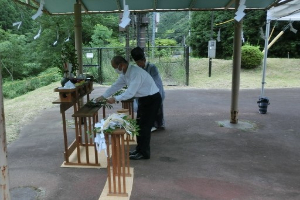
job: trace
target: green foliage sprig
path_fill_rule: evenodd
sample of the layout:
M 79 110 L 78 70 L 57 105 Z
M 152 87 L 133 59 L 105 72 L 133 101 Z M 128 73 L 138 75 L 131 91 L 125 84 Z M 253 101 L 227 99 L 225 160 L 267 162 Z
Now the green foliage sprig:
M 116 92 L 112 95 L 113 97 L 116 96 L 120 95 L 125 92 L 125 91 L 127 88 L 127 86 L 124 87 Z
M 72 69 L 71 73 L 74 74 L 76 74 L 76 72 L 79 68 L 78 58 L 74 44 L 71 42 L 64 42 L 60 53 L 61 54 L 57 56 L 55 61 L 54 61 L 57 68 L 58 68 L 58 72 L 62 75 L 64 75 L 64 73 L 69 72 L 68 69 L 65 69 L 64 63 L 71 63 L 72 65 Z
M 114 107 L 110 104 L 106 102 L 108 101 L 105 99 L 101 101 L 97 102 L 96 103 L 94 99 L 92 99 L 86 103 L 86 106 L 91 107 L 101 107 L 99 108 L 103 107 L 108 108 L 110 109 Z

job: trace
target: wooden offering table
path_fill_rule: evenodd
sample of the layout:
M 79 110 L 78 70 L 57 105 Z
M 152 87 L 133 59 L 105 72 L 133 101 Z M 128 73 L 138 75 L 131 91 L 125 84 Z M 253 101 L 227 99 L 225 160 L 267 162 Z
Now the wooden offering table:
M 108 147 L 111 141 L 111 152 L 109 147 L 107 151 L 108 156 L 107 159 L 107 165 L 108 179 L 107 177 L 108 191 L 107 196 L 128 196 L 128 186 L 126 186 L 126 177 L 131 177 L 130 165 L 129 158 L 129 140 L 125 138 L 128 136 L 124 129 L 117 129 L 111 133 L 105 133 L 105 139 L 107 148 Z
M 93 133 L 93 129 L 95 124 L 98 120 L 98 111 L 101 107 L 87 107 L 86 105 L 80 108 L 80 99 L 86 96 L 86 102 L 89 101 L 89 95 L 93 89 L 93 81 L 88 81 L 83 84 L 73 89 L 55 88 L 54 91 L 59 93 L 59 99 L 53 102 L 53 104 L 60 104 L 60 112 L 62 116 L 63 129 L 64 143 L 64 166 L 100 166 L 98 158 L 98 154 L 95 147 L 94 141 L 94 133 L 91 138 L 87 132 Z M 67 129 L 66 118 L 66 111 L 73 106 L 73 115 L 75 123 L 75 138 L 73 142 L 69 145 Z

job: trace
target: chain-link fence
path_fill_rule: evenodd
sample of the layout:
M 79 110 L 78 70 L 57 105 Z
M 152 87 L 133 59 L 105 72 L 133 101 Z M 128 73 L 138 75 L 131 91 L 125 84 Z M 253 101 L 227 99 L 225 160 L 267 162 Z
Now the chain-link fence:
M 145 52 L 147 61 L 156 65 L 159 71 L 164 85 L 189 85 L 189 56 L 188 47 L 161 46 L 163 47 L 149 47 L 145 48 Z M 104 84 L 111 84 L 117 79 L 118 75 L 111 66 L 111 60 L 115 55 L 119 55 L 124 56 L 124 58 L 128 57 L 132 48 L 129 48 L 126 53 L 126 48 L 122 47 L 118 48 L 83 48 L 83 72 L 92 75 L 99 83 Z M 132 64 L 136 63 L 130 58 L 129 62 Z

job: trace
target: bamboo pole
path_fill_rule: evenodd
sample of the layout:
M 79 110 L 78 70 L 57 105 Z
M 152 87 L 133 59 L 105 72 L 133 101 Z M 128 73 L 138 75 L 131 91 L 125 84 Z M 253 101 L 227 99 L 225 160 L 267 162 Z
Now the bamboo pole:
M 9 183 L 9 177 L 7 161 L 7 151 L 6 138 L 5 121 L 4 106 L 3 101 L 2 82 L 2 76 L 0 72 L 0 107 L 1 111 L 0 120 L 0 141 L 1 139 L 0 148 L 0 175 L 0 199 L 3 200 L 10 200 Z
M 283 35 L 284 31 L 281 31 L 270 43 L 269 45 L 268 43 L 267 49 L 269 49 L 279 38 Z M 265 48 L 262 52 L 263 54 L 265 52 Z
M 231 104 L 231 116 L 230 123 L 237 124 L 238 122 L 238 111 L 239 113 L 238 106 L 239 95 L 240 81 L 241 61 L 241 48 L 242 44 L 241 37 L 242 25 L 242 21 L 239 22 L 235 21 L 234 40 L 233 62 L 232 79 L 232 85 Z M 235 2 L 236 8 L 235 7 L 236 11 L 239 5 L 239 0 L 236 0 Z

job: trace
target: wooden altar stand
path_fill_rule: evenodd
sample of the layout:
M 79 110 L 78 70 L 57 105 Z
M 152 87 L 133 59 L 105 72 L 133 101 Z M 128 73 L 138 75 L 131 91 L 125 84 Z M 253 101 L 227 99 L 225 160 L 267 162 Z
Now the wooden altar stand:
M 60 104 L 60 112 L 62 116 L 63 129 L 64 143 L 64 161 L 61 167 L 94 167 L 98 168 L 102 167 L 106 167 L 106 158 L 104 165 L 100 165 L 99 157 L 100 157 L 96 150 L 94 142 L 94 135 L 93 131 L 95 123 L 98 121 L 98 111 L 101 107 L 94 107 L 90 108 L 85 105 L 80 108 L 80 99 L 86 97 L 86 102 L 90 101 L 89 96 L 93 89 L 93 81 L 87 81 L 87 82 L 73 89 L 55 88 L 54 91 L 59 93 L 59 99 L 53 102 L 53 104 Z M 69 140 L 67 131 L 66 116 L 66 111 L 71 108 L 73 108 L 73 115 L 75 123 L 75 138 L 69 145 Z M 88 132 L 93 133 L 91 138 Z
M 107 178 L 107 183 L 108 187 L 107 196 L 114 196 L 127 197 L 129 192 L 131 192 L 132 182 L 128 183 L 128 179 L 133 179 L 132 174 L 134 169 L 130 169 L 129 154 L 129 140 L 125 138 L 129 136 L 124 129 L 117 129 L 110 133 L 105 133 L 105 139 L 107 147 L 111 144 L 111 149 L 107 148 L 107 173 L 108 173 Z M 126 183 L 128 184 L 127 187 Z

